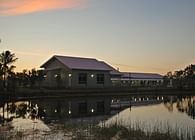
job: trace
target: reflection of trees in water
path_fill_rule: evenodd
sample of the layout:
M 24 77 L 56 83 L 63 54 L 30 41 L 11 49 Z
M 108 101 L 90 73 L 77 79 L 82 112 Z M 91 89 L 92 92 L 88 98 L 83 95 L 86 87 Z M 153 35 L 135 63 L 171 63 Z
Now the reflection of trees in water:
M 186 97 L 182 98 L 178 100 L 177 101 L 176 108 L 177 106 L 178 111 L 186 113 L 188 115 L 193 119 L 195 119 L 195 97 Z
M 168 103 L 164 103 L 164 106 L 169 110 L 167 111 L 173 112 L 173 103 L 172 103 L 166 102 Z
M 7 103 L 3 106 L 6 106 L 6 109 L 4 110 L 8 111 L 5 113 L 3 110 L 3 114 L 6 114 L 7 113 L 7 118 L 4 120 L 10 121 L 14 118 L 29 118 L 33 119 L 37 118 L 41 118 L 45 117 L 45 115 L 44 111 L 35 104 L 31 104 L 30 100 L 29 102 L 17 102 Z M 2 123 L 4 118 L 0 116 L 0 122 L 2 119 Z
M 168 96 L 164 98 L 164 105 L 171 113 L 173 110 L 173 104 L 176 103 L 176 107 L 180 113 L 181 112 L 186 113 L 188 115 L 193 119 L 195 119 L 195 97 L 178 97 Z
M 172 96 L 166 96 L 168 97 L 164 97 L 164 106 L 171 112 L 173 112 L 173 105 L 176 100 L 176 98 Z

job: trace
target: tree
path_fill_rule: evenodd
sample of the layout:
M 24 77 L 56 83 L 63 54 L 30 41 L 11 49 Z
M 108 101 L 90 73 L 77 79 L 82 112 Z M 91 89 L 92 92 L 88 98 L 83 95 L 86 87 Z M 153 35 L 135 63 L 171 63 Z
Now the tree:
M 0 64 L 0 88 L 2 88 L 2 81 L 3 71 L 3 67 L 1 63 Z
M 16 58 L 14 53 L 11 53 L 8 49 L 7 51 L 3 51 L 0 55 L 0 63 L 2 66 L 1 65 L 2 69 L 3 83 L 3 87 L 6 88 L 7 86 L 7 78 L 12 72 L 13 74 L 13 69 L 16 67 L 13 65 L 12 64 L 17 61 L 18 58 Z
M 37 72 L 35 68 L 34 68 L 30 71 L 29 72 L 29 78 L 31 87 L 34 87 L 37 80 L 38 76 Z

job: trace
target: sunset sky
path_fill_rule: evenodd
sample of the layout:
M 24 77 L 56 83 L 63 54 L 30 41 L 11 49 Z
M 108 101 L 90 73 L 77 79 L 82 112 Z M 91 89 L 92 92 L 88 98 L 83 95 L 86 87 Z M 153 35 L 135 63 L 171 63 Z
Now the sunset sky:
M 38 68 L 42 64 L 50 57 L 54 54 L 85 57 L 92 57 L 107 62 L 116 68 L 120 68 L 121 71 L 154 72 L 164 74 L 169 71 L 172 71 L 183 68 L 191 63 L 195 64 L 195 0 L 0 0 L 0 36 L 1 40 L 0 47 L 0 53 L 4 50 L 10 50 L 15 53 L 18 58 L 16 71 L 20 71 L 24 69 Z

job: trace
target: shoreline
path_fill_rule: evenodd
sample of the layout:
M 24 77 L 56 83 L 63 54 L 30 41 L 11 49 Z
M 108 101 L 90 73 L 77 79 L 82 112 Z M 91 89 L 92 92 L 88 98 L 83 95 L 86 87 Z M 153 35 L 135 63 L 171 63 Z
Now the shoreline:
M 195 90 L 193 89 L 183 89 L 155 88 L 127 88 L 129 89 L 123 88 L 119 88 L 99 89 L 57 89 L 59 90 L 51 89 L 40 89 L 24 88 L 20 88 L 13 92 L 9 91 L 5 92 L 0 91 L 0 95 L 1 99 L 13 99 L 40 98 L 49 98 L 68 97 L 94 97 L 98 96 L 107 97 L 115 97 L 142 96 L 178 96 L 195 95 Z

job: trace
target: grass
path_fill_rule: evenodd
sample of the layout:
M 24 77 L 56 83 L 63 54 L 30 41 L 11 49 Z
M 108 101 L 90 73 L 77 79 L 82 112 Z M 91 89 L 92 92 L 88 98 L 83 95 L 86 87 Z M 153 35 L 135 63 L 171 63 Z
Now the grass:
M 152 127 L 145 126 L 144 124 L 140 122 L 136 122 L 135 124 L 130 125 L 126 127 L 122 126 L 121 124 L 117 122 L 118 123 L 113 123 L 110 125 L 92 125 L 91 129 L 87 131 L 90 131 L 90 135 L 87 136 L 83 134 L 81 130 L 80 132 L 82 133 L 76 133 L 75 140 L 86 140 L 90 139 L 95 140 L 109 140 L 113 139 L 117 140 L 121 139 L 126 140 L 195 140 L 195 131 L 191 131 L 188 129 L 184 129 L 176 127 L 177 128 L 172 129 L 168 123 L 164 123 L 158 122 Z M 166 131 L 165 129 L 162 133 L 163 124 L 166 124 Z M 150 130 L 148 129 L 144 129 L 144 127 L 150 128 Z
M 176 127 L 175 129 L 171 128 L 169 124 L 158 122 L 152 127 L 147 126 L 143 123 L 139 122 L 137 122 L 128 126 L 122 126 L 120 122 L 109 124 L 111 125 L 107 125 L 103 123 L 98 125 L 91 122 L 85 123 L 80 122 L 80 123 L 74 121 L 72 122 L 67 122 L 63 124 L 54 124 L 50 134 L 46 137 L 49 139 L 53 139 L 56 134 L 56 137 L 59 132 L 60 132 L 65 136 L 69 135 L 69 139 L 74 140 L 118 140 L 122 139 L 123 140 L 195 140 L 195 131 L 191 131 L 188 129 L 182 130 L 184 129 Z M 18 131 L 19 132 L 12 133 L 14 134 L 13 136 L 5 137 L 0 133 L 0 140 L 16 139 L 25 139 L 25 138 L 22 131 Z M 160 128 L 163 128 L 162 124 L 166 124 L 166 130 L 162 132 Z M 44 137 L 36 137 L 36 139 L 45 139 Z M 64 138 L 59 136 L 57 139 L 62 139 Z M 145 129 L 146 127 L 151 129 Z

